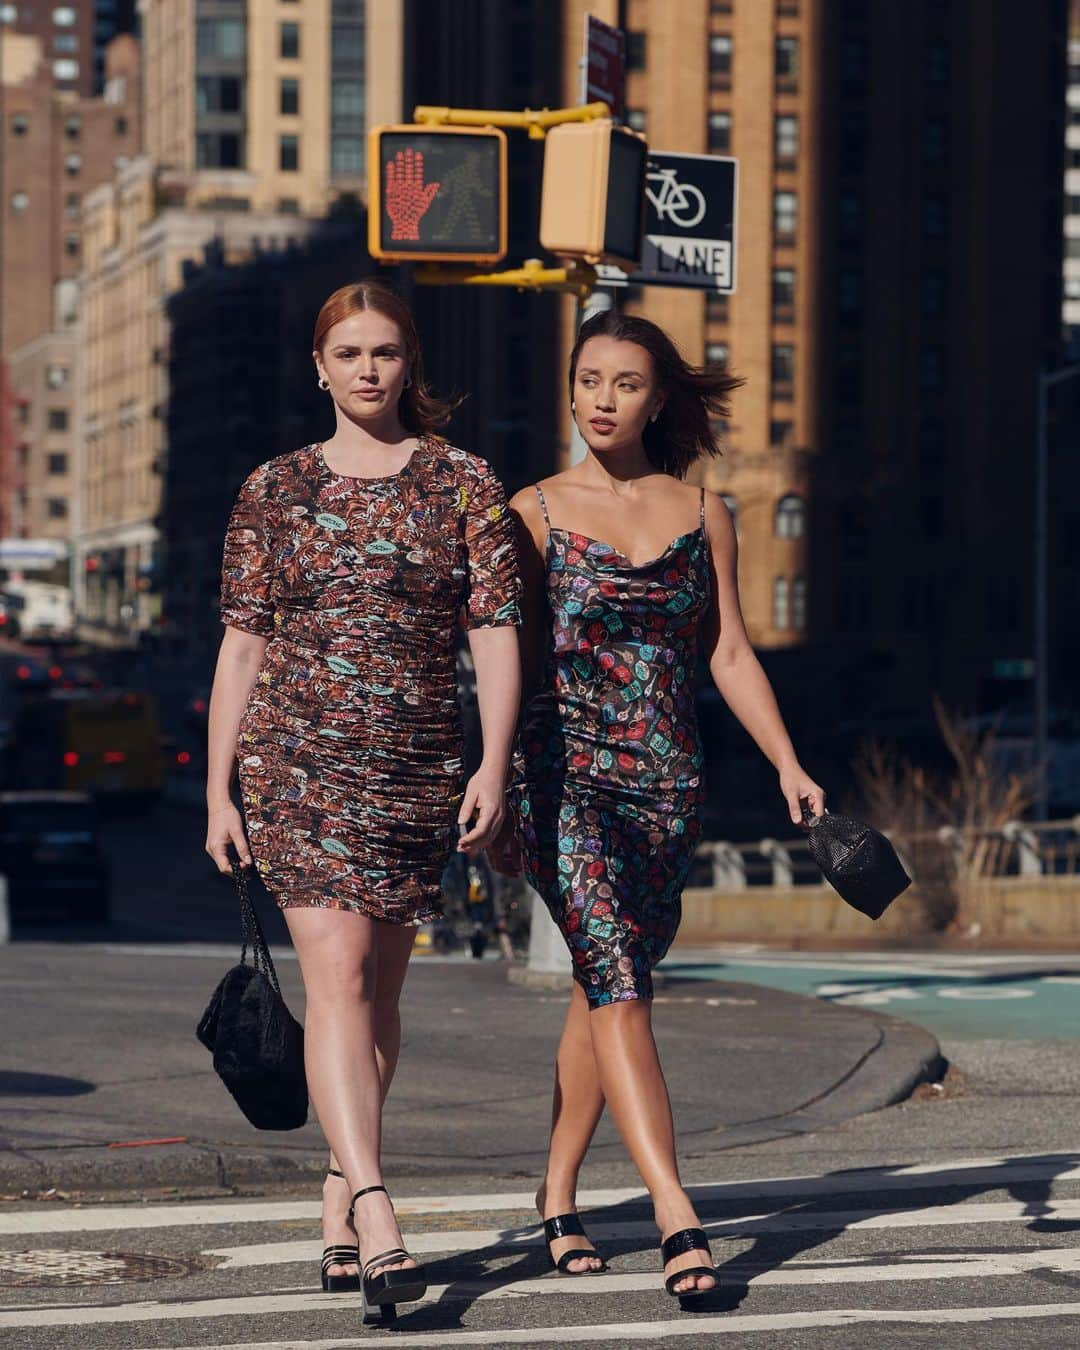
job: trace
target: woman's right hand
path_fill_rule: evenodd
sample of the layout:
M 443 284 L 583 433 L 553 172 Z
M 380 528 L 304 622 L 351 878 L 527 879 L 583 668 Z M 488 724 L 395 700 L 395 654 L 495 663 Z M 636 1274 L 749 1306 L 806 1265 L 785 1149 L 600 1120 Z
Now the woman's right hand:
M 252 866 L 252 859 L 241 816 L 236 806 L 230 802 L 209 809 L 207 834 L 205 850 L 222 873 L 231 874 L 233 869 L 227 847 L 232 844 L 243 868 Z

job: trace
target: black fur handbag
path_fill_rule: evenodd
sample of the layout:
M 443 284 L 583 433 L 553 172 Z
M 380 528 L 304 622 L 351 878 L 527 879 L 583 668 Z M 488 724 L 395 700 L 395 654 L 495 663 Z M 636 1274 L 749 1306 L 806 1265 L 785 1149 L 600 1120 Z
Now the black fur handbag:
M 876 829 L 852 818 L 828 813 L 816 818 L 804 811 L 804 818 L 809 826 L 809 850 L 825 878 L 846 902 L 872 919 L 879 918 L 891 902 L 909 886 L 911 882 L 890 841 Z
M 303 1045 L 303 1028 L 290 1013 L 282 997 L 270 952 L 248 889 L 245 871 L 234 863 L 234 872 L 240 904 L 242 935 L 241 962 L 227 972 L 215 990 L 195 1032 L 199 1040 L 213 1055 L 213 1067 L 251 1124 L 266 1130 L 288 1130 L 302 1127 L 307 1120 L 308 1102 Z M 252 953 L 251 964 L 246 963 L 249 945 Z

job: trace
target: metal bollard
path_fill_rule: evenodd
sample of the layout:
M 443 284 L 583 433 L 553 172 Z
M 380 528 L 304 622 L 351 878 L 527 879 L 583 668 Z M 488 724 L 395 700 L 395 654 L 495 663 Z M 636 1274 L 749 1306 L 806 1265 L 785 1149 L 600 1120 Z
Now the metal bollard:
M 711 845 L 712 868 L 712 884 L 715 889 L 726 891 L 740 891 L 746 889 L 747 884 L 745 860 L 741 852 L 733 845 L 725 840 Z
M 1001 833 L 1006 840 L 1016 845 L 1018 856 L 1018 871 L 1021 876 L 1031 876 L 1042 875 L 1044 869 L 1036 832 L 1023 826 L 1022 821 L 1008 821 L 1002 828 Z
M 789 849 L 778 841 L 771 838 L 764 838 L 759 845 L 759 851 L 770 862 L 772 870 L 772 886 L 779 888 L 790 888 L 794 883 L 794 869 Z

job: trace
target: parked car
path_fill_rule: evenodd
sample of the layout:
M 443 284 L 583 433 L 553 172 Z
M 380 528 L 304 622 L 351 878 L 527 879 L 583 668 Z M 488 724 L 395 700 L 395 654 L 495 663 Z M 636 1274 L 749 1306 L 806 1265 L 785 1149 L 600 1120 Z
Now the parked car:
M 0 793 L 0 873 L 7 878 L 9 909 L 12 923 L 35 923 L 58 918 L 103 922 L 110 917 L 111 869 L 99 838 L 96 807 L 90 795 L 82 792 L 16 791 Z

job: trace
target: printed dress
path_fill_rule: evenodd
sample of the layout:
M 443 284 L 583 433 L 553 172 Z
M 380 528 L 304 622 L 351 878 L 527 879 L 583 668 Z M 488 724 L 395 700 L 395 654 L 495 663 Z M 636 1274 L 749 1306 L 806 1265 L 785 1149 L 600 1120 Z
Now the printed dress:
M 366 479 L 334 474 L 317 444 L 274 459 L 255 470 L 240 489 L 225 540 L 222 591 L 222 623 L 271 639 L 239 725 L 238 758 L 247 829 L 259 874 L 280 905 L 347 909 L 399 924 L 420 924 L 439 913 L 439 879 L 457 838 L 456 820 L 463 792 L 463 750 L 455 668 L 456 629 L 464 607 L 467 627 L 518 624 L 519 580 L 511 525 L 501 484 L 482 459 L 429 438 L 421 438 L 408 463 L 398 474 Z
M 553 642 L 542 686 L 524 712 L 513 791 L 526 876 L 548 906 L 570 949 L 574 974 L 593 1008 L 617 1001 L 652 997 L 652 970 L 667 951 L 679 926 L 682 888 L 700 835 L 704 797 L 703 764 L 693 703 L 698 628 L 709 601 L 711 578 L 702 493 L 700 527 L 675 539 L 659 557 L 638 567 L 604 542 L 551 526 L 542 491 L 537 487 L 547 527 L 547 595 L 551 613 Z

